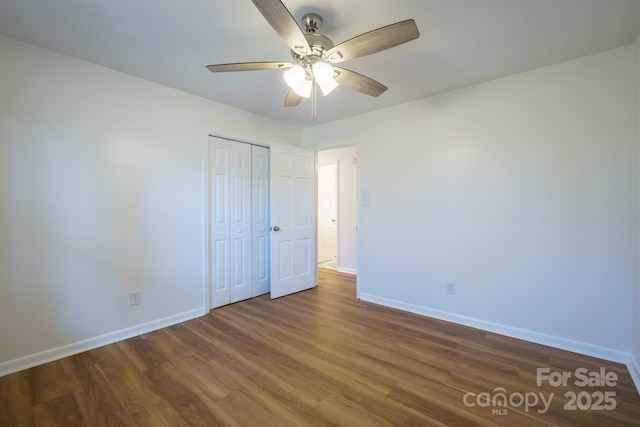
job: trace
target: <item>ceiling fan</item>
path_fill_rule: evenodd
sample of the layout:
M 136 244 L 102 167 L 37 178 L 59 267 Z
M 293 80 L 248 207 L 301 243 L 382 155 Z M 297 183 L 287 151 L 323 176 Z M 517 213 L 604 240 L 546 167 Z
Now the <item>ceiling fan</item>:
M 260 70 L 285 70 L 284 78 L 290 89 L 285 99 L 284 106 L 291 107 L 300 104 L 303 98 L 312 98 L 312 118 L 316 118 L 316 86 L 319 86 L 325 96 L 338 86 L 342 85 L 365 94 L 376 97 L 387 90 L 386 86 L 370 78 L 356 72 L 332 65 L 382 51 L 416 39 L 420 35 L 414 20 L 408 19 L 367 32 L 336 45 L 327 37 L 318 32 L 322 25 L 322 17 L 316 14 L 307 14 L 301 19 L 305 29 L 304 33 L 281 0 L 252 0 L 254 4 L 268 22 L 290 48 L 293 62 L 254 62 L 208 65 L 206 68 L 213 72 L 247 71 Z

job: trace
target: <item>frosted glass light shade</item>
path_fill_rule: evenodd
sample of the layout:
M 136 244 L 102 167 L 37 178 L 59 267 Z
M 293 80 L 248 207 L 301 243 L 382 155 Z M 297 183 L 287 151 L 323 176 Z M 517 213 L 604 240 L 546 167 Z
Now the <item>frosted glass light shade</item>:
M 323 94 L 325 96 L 332 92 L 339 84 L 332 78 L 328 80 L 323 82 L 318 81 L 318 83 Z
M 315 78 L 318 82 L 326 81 L 333 78 L 334 71 L 332 66 L 327 63 L 323 62 L 317 62 L 313 64 L 313 71 Z
M 306 79 L 306 73 L 303 67 L 297 65 L 290 68 L 284 72 L 284 79 L 288 86 L 298 95 L 306 98 L 310 97 L 311 89 L 311 81 Z
M 309 80 L 304 80 L 295 88 L 293 88 L 294 92 L 300 96 L 305 98 L 309 98 L 311 94 L 312 84 L 313 83 Z
M 313 64 L 313 69 L 314 77 L 320 87 L 322 91 L 325 96 L 335 89 L 338 85 L 334 78 L 334 71 L 332 66 L 327 63 L 323 62 L 317 62 Z
M 304 69 L 301 66 L 297 65 L 288 69 L 284 73 L 284 79 L 287 84 L 290 88 L 295 89 L 299 85 L 300 85 L 302 81 L 306 79 L 306 74 Z

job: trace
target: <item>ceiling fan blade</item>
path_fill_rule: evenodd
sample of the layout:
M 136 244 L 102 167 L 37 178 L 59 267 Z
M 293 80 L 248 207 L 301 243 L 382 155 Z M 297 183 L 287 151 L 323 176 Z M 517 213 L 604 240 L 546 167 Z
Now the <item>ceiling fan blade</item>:
M 205 67 L 212 72 L 220 72 L 243 71 L 266 70 L 283 69 L 288 68 L 293 66 L 294 64 L 286 62 L 248 62 L 246 63 L 234 63 L 211 65 Z
M 341 85 L 343 85 L 355 90 L 371 96 L 377 97 L 386 91 L 387 87 L 376 81 L 370 78 L 350 70 L 339 67 L 334 67 L 334 71 L 338 72 L 337 76 L 335 76 L 335 80 Z
M 285 99 L 284 106 L 287 107 L 291 107 L 299 105 L 303 98 L 292 90 L 293 89 L 290 89 Z
M 410 19 L 376 29 L 348 40 L 328 50 L 325 55 L 333 64 L 379 52 L 391 48 L 418 38 L 420 34 L 414 20 Z
M 289 11 L 280 0 L 252 0 L 256 7 L 271 26 L 294 52 L 304 54 L 309 53 L 311 49 L 302 31 Z

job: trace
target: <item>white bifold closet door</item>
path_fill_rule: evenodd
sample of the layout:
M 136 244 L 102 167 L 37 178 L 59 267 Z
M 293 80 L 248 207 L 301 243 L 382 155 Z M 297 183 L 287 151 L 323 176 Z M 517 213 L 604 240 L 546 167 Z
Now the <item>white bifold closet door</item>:
M 209 146 L 210 183 L 209 181 L 210 257 L 211 298 L 210 307 L 214 308 L 269 292 L 269 149 L 216 137 L 210 137 Z
M 252 146 L 252 269 L 252 297 L 270 292 L 270 182 L 270 153 L 268 148 L 257 146 Z

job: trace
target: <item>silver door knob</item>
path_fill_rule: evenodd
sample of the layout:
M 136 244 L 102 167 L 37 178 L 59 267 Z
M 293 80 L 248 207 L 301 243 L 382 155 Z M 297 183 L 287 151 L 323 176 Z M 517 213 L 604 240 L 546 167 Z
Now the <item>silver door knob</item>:
M 273 229 L 273 231 L 277 231 L 276 232 L 280 230 L 281 229 L 277 226 L 274 226 Z

